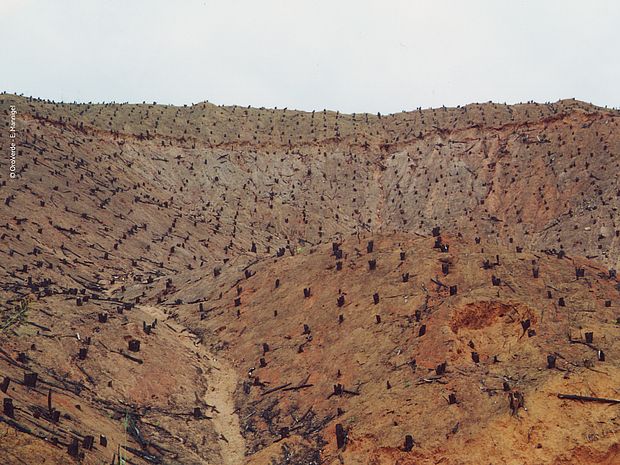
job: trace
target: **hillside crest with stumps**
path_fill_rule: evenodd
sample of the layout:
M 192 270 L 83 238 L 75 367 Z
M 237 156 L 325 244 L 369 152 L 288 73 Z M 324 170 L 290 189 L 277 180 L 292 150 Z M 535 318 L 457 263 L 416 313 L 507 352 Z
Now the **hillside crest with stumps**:
M 570 99 L 548 104 L 475 104 L 454 108 L 421 109 L 388 115 L 223 106 L 204 103 L 181 107 L 155 104 L 69 104 L 1 94 L 0 113 L 6 124 L 0 143 L 8 161 L 10 116 L 15 116 L 15 179 L 4 165 L 0 186 L 1 213 L 0 388 L 4 401 L 0 419 L 0 457 L 7 463 L 158 464 L 450 464 L 475 463 L 610 464 L 620 459 L 616 441 L 620 347 L 617 342 L 620 294 L 617 274 L 620 246 L 620 112 Z

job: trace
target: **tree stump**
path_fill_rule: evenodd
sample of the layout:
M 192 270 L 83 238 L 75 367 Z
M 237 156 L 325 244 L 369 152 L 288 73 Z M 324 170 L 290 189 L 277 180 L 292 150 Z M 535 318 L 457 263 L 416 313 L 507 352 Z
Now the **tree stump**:
M 7 376 L 6 375 L 3 379 L 2 383 L 0 383 L 0 391 L 3 391 L 1 392 L 6 393 L 8 389 L 10 382 L 10 378 Z
M 139 340 L 131 339 L 128 343 L 128 347 L 129 351 L 135 352 L 139 352 L 140 350 L 140 342 Z
M 3 414 L 10 418 L 14 418 L 14 407 L 11 398 L 4 398 L 3 403 Z
M 38 377 L 38 373 L 24 373 L 24 385 L 27 387 L 32 387 L 32 388 L 36 387 Z
M 442 364 L 437 365 L 435 371 L 437 376 L 440 376 L 446 373 L 447 362 L 440 363 Z
M 87 450 L 92 450 L 94 442 L 94 436 L 90 435 L 88 435 L 84 437 L 82 444 L 83 448 Z
M 413 449 L 414 443 L 413 437 L 409 434 L 405 436 L 405 439 L 403 449 L 404 452 L 409 452 Z
M 79 443 L 77 438 L 73 438 L 70 443 L 68 447 L 68 451 L 69 455 L 75 458 L 78 458 L 79 452 Z
M 509 404 L 512 415 L 517 415 L 519 408 L 524 407 L 524 397 L 519 391 L 509 392 Z
M 342 424 L 338 423 L 335 427 L 337 446 L 338 449 L 342 449 L 345 445 L 346 441 L 346 432 L 343 427 Z

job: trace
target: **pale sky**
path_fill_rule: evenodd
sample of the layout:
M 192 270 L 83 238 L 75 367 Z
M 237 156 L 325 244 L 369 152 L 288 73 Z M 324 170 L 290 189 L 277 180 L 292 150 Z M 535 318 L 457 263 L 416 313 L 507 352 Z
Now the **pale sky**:
M 0 90 L 62 101 L 123 101 L 186 104 L 207 100 L 217 104 L 233 104 L 309 110 L 325 108 L 345 112 L 395 112 L 423 107 L 453 106 L 476 102 L 554 101 L 573 97 L 603 106 L 620 107 L 620 0 L 425 0 L 175 0 L 0 0 Z

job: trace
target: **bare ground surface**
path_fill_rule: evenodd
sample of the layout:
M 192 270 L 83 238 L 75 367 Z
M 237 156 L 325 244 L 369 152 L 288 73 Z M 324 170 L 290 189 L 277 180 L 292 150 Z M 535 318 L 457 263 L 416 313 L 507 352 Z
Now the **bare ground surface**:
M 567 99 L 553 104 L 502 105 L 490 103 L 380 115 L 225 107 L 202 103 L 193 106 L 61 104 L 2 94 L 0 113 L 8 121 L 11 104 L 17 108 L 17 178 L 0 180 L 0 381 L 9 380 L 1 397 L 14 405 L 0 411 L 0 459 L 8 464 L 118 463 L 119 453 L 130 464 L 307 464 L 620 464 L 618 404 L 559 398 L 558 393 L 620 399 L 619 282 L 614 270 L 620 266 L 620 137 L 618 112 Z M 336 444 L 336 424 L 345 434 L 344 446 Z M 26 386 L 26 374 L 39 376 L 34 386 Z M 140 341 L 139 350 L 129 350 L 130 341 Z M 412 437 L 411 451 L 404 448 L 407 435 Z M 1 150 L 7 154 L 7 138 L 1 138 Z
M 221 441 L 221 455 L 222 465 L 232 465 L 244 463 L 245 442 L 240 430 L 239 421 L 233 397 L 237 387 L 237 372 L 224 361 L 215 357 L 205 349 L 200 340 L 188 337 L 185 327 L 174 321 L 168 320 L 169 324 L 179 333 L 179 342 L 192 352 L 196 354 L 204 360 L 208 367 L 206 376 L 207 380 L 207 391 L 203 399 L 205 403 L 212 406 L 213 424 L 216 433 Z M 165 321 L 167 316 L 162 310 L 152 306 L 141 306 L 142 310 L 152 317 Z

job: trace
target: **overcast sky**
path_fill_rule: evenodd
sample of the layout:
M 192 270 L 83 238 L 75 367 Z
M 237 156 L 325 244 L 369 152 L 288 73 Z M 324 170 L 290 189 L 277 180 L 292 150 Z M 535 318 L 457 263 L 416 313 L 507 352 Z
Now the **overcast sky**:
M 65 101 L 153 101 L 180 104 L 209 100 L 214 103 L 319 110 L 325 108 L 347 112 L 394 112 L 422 107 L 485 102 L 553 101 L 573 97 L 603 106 L 620 107 L 620 0 L 467 0 L 400 0 L 0 0 L 0 90 Z

